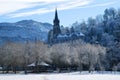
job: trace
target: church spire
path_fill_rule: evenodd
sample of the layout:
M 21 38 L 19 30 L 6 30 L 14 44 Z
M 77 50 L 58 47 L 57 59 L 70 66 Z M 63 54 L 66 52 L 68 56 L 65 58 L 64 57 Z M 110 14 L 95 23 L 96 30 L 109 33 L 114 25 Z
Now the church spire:
M 55 22 L 53 23 L 59 25 L 59 21 L 58 16 L 57 9 L 56 7 L 55 13 L 55 17 L 53 22 Z
M 58 20 L 57 8 L 55 11 L 55 20 Z
M 59 22 L 60 22 L 58 18 L 57 8 L 55 11 L 55 17 L 53 21 L 53 33 L 54 37 L 55 37 L 59 36 L 57 35 L 61 33 Z

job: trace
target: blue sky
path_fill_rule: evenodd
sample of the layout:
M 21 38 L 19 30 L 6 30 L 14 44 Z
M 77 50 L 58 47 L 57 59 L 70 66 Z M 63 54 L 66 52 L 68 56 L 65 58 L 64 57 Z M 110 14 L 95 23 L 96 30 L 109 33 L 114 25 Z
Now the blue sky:
M 120 0 L 0 0 L 0 22 L 16 22 L 22 20 L 26 20 L 32 19 L 41 22 L 47 22 L 52 24 L 53 22 L 55 8 L 57 7 L 58 11 L 59 18 L 60 20 L 60 24 L 65 26 L 69 26 L 70 25 L 76 21 L 81 22 L 82 20 L 86 20 L 89 17 L 95 17 L 96 15 L 103 14 L 105 9 L 108 8 L 113 7 L 117 9 L 120 8 L 120 4 L 119 6 Z

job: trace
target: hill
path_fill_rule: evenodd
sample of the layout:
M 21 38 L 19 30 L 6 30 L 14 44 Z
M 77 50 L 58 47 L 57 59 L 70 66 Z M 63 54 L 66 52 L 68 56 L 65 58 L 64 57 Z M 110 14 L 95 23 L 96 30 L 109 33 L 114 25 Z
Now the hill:
M 18 22 L 12 23 L 0 23 L 0 43 L 4 43 L 8 41 L 22 42 L 29 41 L 33 41 L 37 39 L 37 40 L 46 41 L 48 32 L 52 27 L 52 25 L 48 23 L 43 23 L 31 20 L 23 20 Z

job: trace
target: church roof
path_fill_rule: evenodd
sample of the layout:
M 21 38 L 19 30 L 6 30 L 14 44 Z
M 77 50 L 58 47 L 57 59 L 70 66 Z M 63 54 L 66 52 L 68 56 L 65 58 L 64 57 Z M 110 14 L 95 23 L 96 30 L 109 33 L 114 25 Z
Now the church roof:
M 59 33 L 58 38 L 62 38 L 67 37 L 65 38 L 69 37 L 72 37 L 72 35 L 76 35 L 77 37 L 84 36 L 86 36 L 84 34 L 80 32 L 81 33 L 74 32 L 76 33 L 71 33 L 70 35 L 64 34 L 60 34 Z

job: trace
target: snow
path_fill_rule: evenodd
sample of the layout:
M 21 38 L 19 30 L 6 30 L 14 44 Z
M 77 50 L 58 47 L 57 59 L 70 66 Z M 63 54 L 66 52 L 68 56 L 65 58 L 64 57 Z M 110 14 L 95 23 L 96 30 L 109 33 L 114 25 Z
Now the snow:
M 40 62 L 39 64 L 38 62 L 38 65 L 45 66 L 50 66 L 50 65 L 44 62 Z M 34 63 L 27 65 L 30 66 L 35 66 L 35 61 Z
M 50 65 L 44 62 L 42 62 L 38 65 L 48 66 Z
M 65 34 L 64 35 L 60 34 L 59 33 L 58 38 L 61 38 L 70 37 Z
M 35 66 L 35 63 L 31 63 L 33 64 L 29 64 L 28 66 Z
M 63 34 L 59 34 L 58 37 L 59 38 L 72 38 L 73 35 L 76 35 L 78 37 L 86 36 L 84 34 L 80 32 L 81 33 L 75 32 L 75 33 L 71 33 L 70 35 Z
M 20 74 L 15 74 L 17 75 L 13 74 L 1 74 L 0 76 L 0 80 L 120 80 L 120 74 L 107 74 L 109 73 L 103 74 L 99 74 L 95 73 L 91 74 L 82 74 L 78 72 L 73 72 L 75 73 L 58 73 L 60 74 L 56 73 L 53 73 L 49 74 L 51 73 L 41 74 L 26 74 L 28 75 Z
M 42 40 L 43 41 L 47 40 L 47 36 L 49 31 L 52 27 L 52 25 L 47 23 L 42 23 L 31 20 L 23 20 L 15 23 L 0 23 L 0 44 L 8 41 L 16 41 L 14 42 L 19 41 L 17 42 L 21 41 L 19 42 L 29 41 L 27 40 L 31 41 L 35 40 L 36 37 L 38 40 Z

